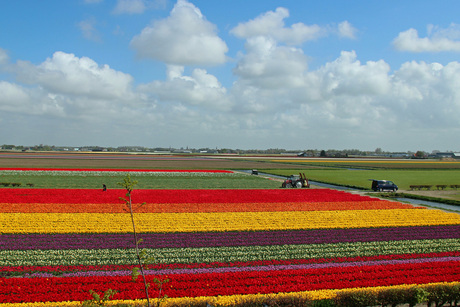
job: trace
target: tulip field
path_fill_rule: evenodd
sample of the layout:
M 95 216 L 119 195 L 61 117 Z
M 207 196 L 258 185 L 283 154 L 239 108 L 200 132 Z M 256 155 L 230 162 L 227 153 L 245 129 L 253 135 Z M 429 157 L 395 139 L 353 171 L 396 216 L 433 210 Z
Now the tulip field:
M 135 209 L 134 219 L 141 247 L 155 261 L 146 267 L 147 281 L 151 283 L 150 296 L 158 301 L 158 296 L 168 296 L 160 303 L 169 306 L 199 299 L 212 305 L 230 306 L 243 298 L 278 294 L 307 295 L 318 300 L 333 297 L 338 290 L 460 282 L 460 214 L 441 211 L 330 189 L 133 189 L 132 198 Z M 132 268 L 136 266 L 135 246 L 130 214 L 120 197 L 125 197 L 126 189 L 47 189 L 31 188 L 0 188 L 0 307 L 27 306 L 80 306 L 82 301 L 91 299 L 90 290 L 101 293 L 109 289 L 116 290 L 113 301 L 136 304 L 146 300 L 141 277 L 134 282 L 131 277 Z M 153 282 L 154 278 L 165 281 L 161 294 Z M 128 171 L 116 170 L 122 176 Z

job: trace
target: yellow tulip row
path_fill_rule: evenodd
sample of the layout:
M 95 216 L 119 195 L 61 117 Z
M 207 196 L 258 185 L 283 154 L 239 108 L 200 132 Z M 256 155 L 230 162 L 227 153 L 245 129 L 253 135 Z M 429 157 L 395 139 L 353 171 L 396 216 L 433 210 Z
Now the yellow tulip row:
M 355 210 L 333 211 L 249 212 L 182 213 L 140 213 L 135 215 L 136 229 L 140 232 L 194 232 L 217 231 L 241 231 L 305 229 L 346 228 L 385 227 L 460 224 L 460 215 L 455 213 L 448 213 L 438 210 L 404 209 L 392 209 L 390 210 Z M 124 233 L 132 231 L 130 218 L 130 214 L 120 213 L 0 213 L 0 233 L 4 234 L 11 233 Z

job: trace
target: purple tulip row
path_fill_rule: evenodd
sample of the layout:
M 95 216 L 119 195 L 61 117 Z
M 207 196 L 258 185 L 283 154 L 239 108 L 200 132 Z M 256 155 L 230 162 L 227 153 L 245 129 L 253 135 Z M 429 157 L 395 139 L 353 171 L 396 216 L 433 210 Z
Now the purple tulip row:
M 171 248 L 233 246 L 304 244 L 321 244 L 347 242 L 360 242 L 383 241 L 438 239 L 460 238 L 460 225 L 443 225 L 441 226 L 395 227 L 381 228 L 335 229 L 275 231 L 243 232 L 176 233 L 143 233 L 138 236 L 143 239 L 140 248 Z M 51 249 L 55 250 L 72 249 L 101 249 L 134 248 L 133 234 L 6 234 L 0 236 L 0 250 L 14 250 Z
M 255 266 L 231 267 L 201 268 L 179 269 L 144 270 L 147 275 L 161 275 L 184 274 L 224 273 L 250 271 L 262 271 L 285 270 L 312 269 L 318 269 L 336 267 L 349 267 L 372 266 L 403 264 L 420 263 L 445 262 L 452 261 L 460 261 L 460 257 L 437 257 L 433 258 L 426 258 L 395 260 L 383 260 L 356 262 L 345 262 L 337 263 L 333 262 L 323 263 L 288 265 L 277 265 Z M 130 276 L 133 272 L 129 270 L 124 270 L 110 271 L 99 270 L 97 271 L 84 271 L 64 273 L 59 277 L 72 277 L 95 276 Z M 25 274 L 23 277 L 29 278 L 34 277 L 46 278 L 51 277 L 56 277 L 53 274 L 44 272 L 39 273 Z

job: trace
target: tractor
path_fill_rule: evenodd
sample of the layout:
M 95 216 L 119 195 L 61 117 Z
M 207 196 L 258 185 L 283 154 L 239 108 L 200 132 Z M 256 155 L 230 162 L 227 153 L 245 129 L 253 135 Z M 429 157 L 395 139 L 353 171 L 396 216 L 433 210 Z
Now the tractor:
M 310 186 L 309 182 L 304 173 L 299 173 L 299 175 L 292 175 L 286 178 L 286 179 L 282 184 L 281 188 L 309 188 Z

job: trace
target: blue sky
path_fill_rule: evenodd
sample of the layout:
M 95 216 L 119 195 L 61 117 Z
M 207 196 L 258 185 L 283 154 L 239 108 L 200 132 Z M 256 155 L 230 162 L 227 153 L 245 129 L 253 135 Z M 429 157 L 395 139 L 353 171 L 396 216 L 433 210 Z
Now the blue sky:
M 460 22 L 458 1 L 300 1 L 120 0 L 17 0 L 0 3 L 0 144 L 31 145 L 41 144 L 73 146 L 98 145 L 102 146 L 193 147 L 256 149 L 278 148 L 295 149 L 348 149 L 402 151 L 460 150 L 459 135 L 460 127 Z

